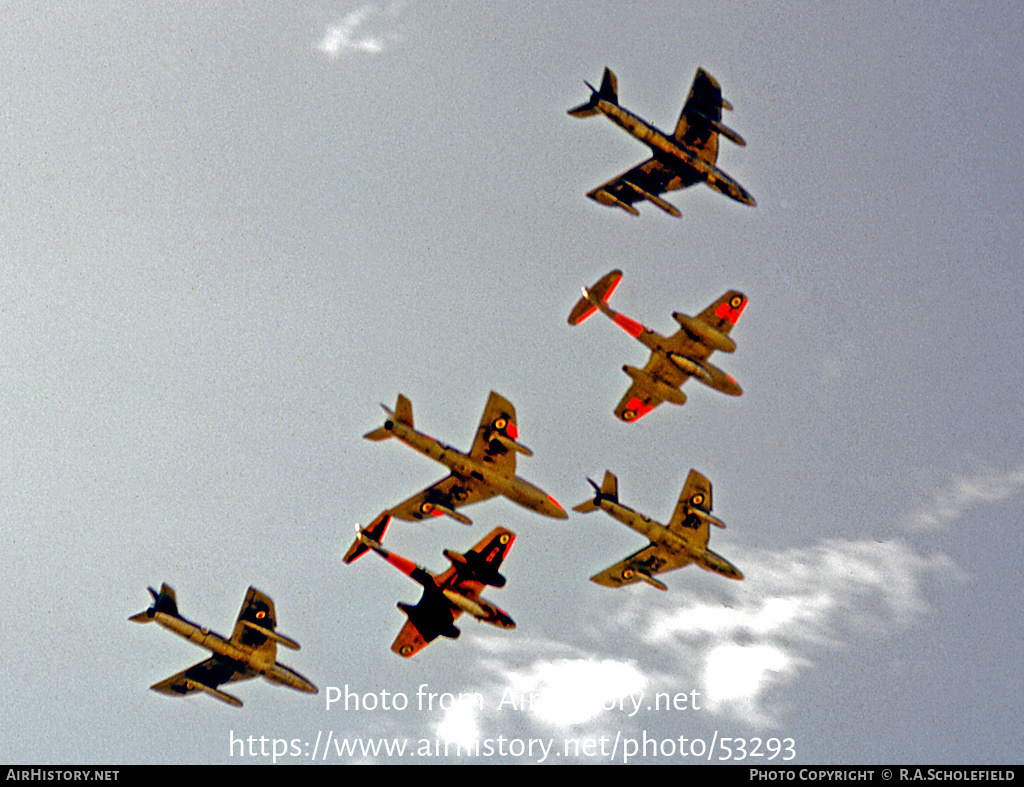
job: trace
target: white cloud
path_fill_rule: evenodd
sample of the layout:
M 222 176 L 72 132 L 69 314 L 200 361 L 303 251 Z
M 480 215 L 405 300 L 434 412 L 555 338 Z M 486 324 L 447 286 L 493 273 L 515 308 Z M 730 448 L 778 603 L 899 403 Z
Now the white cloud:
M 536 695 L 532 706 L 520 710 L 536 722 L 565 730 L 623 721 L 623 712 L 609 713 L 609 706 L 646 691 L 647 701 L 657 692 L 697 691 L 702 709 L 732 715 L 758 727 L 778 722 L 765 703 L 770 691 L 792 681 L 819 659 L 823 649 L 857 645 L 857 639 L 890 636 L 928 612 L 922 585 L 931 577 L 961 577 L 960 571 L 946 555 L 924 556 L 902 541 L 831 541 L 816 546 L 773 553 L 736 554 L 748 578 L 740 583 L 718 582 L 714 598 L 695 590 L 675 589 L 663 594 L 640 586 L 607 595 L 607 622 L 595 635 L 596 645 L 587 652 L 576 651 L 565 657 L 565 644 L 533 641 L 527 649 L 498 635 L 479 639 L 487 652 L 488 670 L 497 680 L 490 693 L 505 691 Z M 625 658 L 615 650 L 620 642 L 647 644 L 648 659 Z M 524 665 L 524 651 L 534 655 Z
M 348 52 L 368 54 L 377 54 L 384 51 L 387 47 L 401 39 L 400 33 L 386 29 L 397 14 L 398 5 L 394 5 L 383 8 L 372 5 L 366 5 L 347 13 L 339 22 L 329 26 L 317 45 L 318 50 L 329 57 L 338 58 Z
M 725 588 L 733 598 L 725 605 L 711 603 L 689 591 L 674 594 L 673 605 L 657 605 L 640 614 L 640 632 L 651 644 L 666 643 L 697 656 L 700 665 L 697 676 L 710 707 L 730 711 L 756 724 L 772 720 L 762 703 L 770 686 L 793 679 L 802 668 L 810 667 L 815 650 L 824 645 L 832 646 L 871 633 L 884 636 L 896 628 L 908 625 L 927 610 L 922 585 L 927 576 L 938 575 L 960 577 L 960 572 L 946 555 L 924 556 L 900 541 L 825 542 L 817 546 L 743 559 L 748 581 Z
M 911 526 L 917 529 L 936 529 L 944 527 L 957 520 L 967 508 L 982 503 L 1006 500 L 1024 489 L 1024 465 L 1005 471 L 986 470 L 972 475 L 955 478 L 948 486 L 935 492 L 931 501 L 916 512 L 911 518 Z
M 480 731 L 477 721 L 477 705 L 471 693 L 461 698 L 450 708 L 446 712 L 436 731 L 439 738 L 467 749 L 471 748 L 473 743 L 480 737 Z
M 704 693 L 709 709 L 716 710 L 730 704 L 741 711 L 741 715 L 756 723 L 766 723 L 770 720 L 761 710 L 759 700 L 769 685 L 776 680 L 792 674 L 803 661 L 795 658 L 778 645 L 763 644 L 747 645 L 724 643 L 711 648 L 706 657 L 704 673 Z
M 528 697 L 530 711 L 538 719 L 552 726 L 564 728 L 591 721 L 627 696 L 640 694 L 648 681 L 635 664 L 609 659 L 576 658 L 537 661 L 525 670 L 513 671 L 506 676 L 511 690 Z

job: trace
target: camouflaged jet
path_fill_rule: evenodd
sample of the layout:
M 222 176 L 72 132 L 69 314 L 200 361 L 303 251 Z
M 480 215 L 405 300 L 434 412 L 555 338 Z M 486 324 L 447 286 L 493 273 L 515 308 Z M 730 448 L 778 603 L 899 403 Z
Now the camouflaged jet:
M 725 529 L 725 524 L 710 513 L 712 506 L 712 489 L 710 481 L 696 470 L 691 469 L 667 527 L 619 503 L 617 477 L 607 470 L 601 487 L 588 478 L 596 497 L 573 508 L 574 512 L 587 513 L 599 509 L 650 539 L 650 544 L 627 558 L 592 577 L 591 581 L 607 587 L 618 587 L 642 581 L 660 590 L 667 590 L 667 586 L 653 575 L 692 564 L 732 579 L 743 580 L 743 574 L 726 559 L 707 548 L 710 524 Z
M 680 210 L 657 195 L 703 182 L 711 188 L 740 203 L 752 206 L 756 205 L 754 198 L 736 181 L 716 166 L 720 135 L 742 147 L 746 144 L 741 136 L 721 123 L 722 109 L 732 109 L 731 104 L 723 99 L 718 81 L 699 68 L 673 134 L 668 135 L 620 106 L 618 102 L 617 77 L 606 67 L 600 90 L 585 82 L 592 92 L 589 102 L 568 110 L 568 115 L 583 118 L 601 113 L 651 148 L 654 156 L 586 194 L 602 205 L 621 208 L 632 215 L 639 215 L 634 203 L 646 200 L 672 216 L 680 217 Z
M 609 308 L 607 302 L 623 276 L 621 271 L 614 270 L 604 276 L 591 289 L 583 288 L 583 297 L 575 304 L 568 319 L 570 325 L 578 325 L 599 310 L 628 333 L 651 350 L 650 359 L 642 370 L 625 364 L 622 369 L 634 381 L 614 411 L 618 417 L 628 423 L 640 418 L 664 401 L 683 406 L 687 398 L 679 388 L 690 376 L 715 390 L 738 397 L 743 391 L 733 378 L 706 360 L 714 350 L 730 353 L 735 350 L 735 343 L 728 335 L 749 301 L 741 292 L 729 290 L 695 318 L 675 311 L 672 316 L 682 328 L 670 337 L 662 336 L 627 317 Z
M 409 618 L 390 647 L 392 651 L 406 658 L 412 657 L 439 636 L 455 639 L 462 633 L 453 623 L 463 611 L 479 620 L 504 629 L 515 629 L 515 624 L 508 614 L 479 595 L 486 584 L 501 589 L 507 580 L 498 572 L 515 539 L 515 534 L 506 528 L 497 528 L 468 552 L 460 554 L 447 549 L 442 553 L 453 565 L 444 573 L 437 575 L 383 548 L 379 543 L 391 517 L 384 514 L 359 533 L 357 541 L 364 549 L 357 551 L 354 544 L 344 561 L 351 563 L 367 550 L 373 550 L 391 564 L 423 586 L 424 590 L 420 601 L 415 606 L 400 601 L 396 606 Z
M 276 661 L 276 646 L 280 644 L 296 651 L 300 647 L 297 642 L 276 632 L 276 618 L 273 601 L 257 589 L 249 587 L 230 640 L 185 619 L 178 612 L 174 590 L 165 583 L 159 593 L 148 587 L 154 602 L 150 608 L 129 618 L 132 622 L 143 623 L 156 622 L 163 627 L 212 652 L 214 656 L 151 686 L 152 690 L 173 697 L 184 696 L 200 691 L 232 706 L 241 707 L 243 701 L 217 688 L 223 684 L 259 677 L 307 693 L 318 694 L 318 688 L 300 674 Z
M 379 441 L 394 437 L 449 468 L 450 475 L 385 512 L 405 521 L 417 521 L 429 516 L 445 515 L 463 524 L 470 525 L 472 521 L 455 509 L 501 495 L 522 506 L 549 517 L 563 519 L 567 518 L 565 511 L 553 497 L 515 475 L 516 453 L 532 456 L 532 452 L 519 442 L 515 410 L 511 403 L 498 394 L 491 392 L 472 446 L 467 455 L 415 430 L 413 426 L 412 404 L 404 395 L 399 394 L 395 410 L 380 405 L 388 416 L 383 426 L 365 435 L 368 440 Z

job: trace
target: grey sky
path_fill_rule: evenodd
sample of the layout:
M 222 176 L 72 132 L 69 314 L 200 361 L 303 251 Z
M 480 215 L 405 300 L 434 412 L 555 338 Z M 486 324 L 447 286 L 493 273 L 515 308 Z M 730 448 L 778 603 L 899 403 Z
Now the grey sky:
M 230 734 L 314 742 L 318 734 L 395 740 L 612 736 L 792 738 L 798 762 L 1020 763 L 1022 756 L 1022 393 L 1024 12 L 1016 5 L 849 3 L 307 3 L 272 7 L 225 3 L 17 4 L 0 11 L 8 39 L 0 65 L 7 96 L 2 126 L 0 358 L 6 379 L 0 402 L 5 622 L 0 695 L 0 759 L 33 763 L 250 762 L 229 750 Z M 558 523 L 497 499 L 466 510 L 475 523 L 393 524 L 389 547 L 438 571 L 443 547 L 464 551 L 498 524 L 517 532 L 504 588 L 489 593 L 519 624 L 509 633 L 462 620 L 460 641 L 439 640 L 409 663 L 388 650 L 419 587 L 372 555 L 349 567 L 339 560 L 359 524 L 446 473 L 400 444 L 362 441 L 401 391 L 412 399 L 417 427 L 465 451 L 491 389 L 516 404 L 522 441 L 535 452 L 518 470 L 569 508 L 590 493 L 584 477 L 616 472 L 623 502 L 665 522 L 691 466 L 714 482 L 715 513 L 729 524 L 710 544 L 746 573 L 742 584 L 690 568 L 664 576 L 670 590 L 600 588 L 586 578 L 644 545 L 641 537 L 599 513 Z M 605 120 L 567 117 L 607 66 L 617 71 L 621 104 L 664 129 L 673 127 L 698 65 L 715 75 L 735 109 L 726 119 L 749 145 L 723 144 L 719 163 L 758 199 L 751 210 L 700 186 L 669 195 L 681 220 L 644 205 L 637 219 L 586 200 L 587 190 L 643 160 L 647 150 Z M 629 427 L 611 414 L 629 381 L 620 366 L 644 364 L 644 349 L 606 320 L 565 324 L 580 288 L 616 266 L 625 272 L 612 305 L 661 333 L 675 329 L 672 311 L 697 312 L 730 287 L 749 295 L 733 354 L 714 357 L 745 389 L 737 400 L 688 382 L 685 407 L 666 405 Z M 147 687 L 205 657 L 167 632 L 126 622 L 162 581 L 174 586 L 184 616 L 228 634 L 250 583 L 275 599 L 281 631 L 303 645 L 279 658 L 320 685 L 314 698 L 254 681 L 237 686 L 241 712 L 203 696 L 172 702 Z M 326 710 L 326 687 L 415 695 L 423 683 L 436 693 L 481 691 L 488 707 L 427 712 Z M 701 709 L 615 713 L 598 702 L 637 692 L 701 693 Z M 540 693 L 534 710 L 496 708 L 506 690 Z

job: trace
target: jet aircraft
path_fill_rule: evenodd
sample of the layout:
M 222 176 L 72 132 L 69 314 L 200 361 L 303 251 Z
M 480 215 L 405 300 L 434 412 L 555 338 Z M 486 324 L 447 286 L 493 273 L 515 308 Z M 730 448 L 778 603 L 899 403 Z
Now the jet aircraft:
M 599 91 L 585 81 L 592 92 L 590 101 L 567 111 L 571 116 L 583 118 L 601 113 L 652 149 L 653 157 L 591 191 L 586 195 L 601 204 L 620 208 L 633 215 L 639 215 L 634 203 L 646 200 L 672 216 L 680 217 L 679 209 L 657 195 L 703 182 L 713 189 L 743 204 L 754 206 L 756 201 L 739 183 L 716 166 L 720 135 L 741 146 L 746 144 L 741 136 L 721 123 L 722 109 L 732 109 L 732 105 L 723 99 L 718 81 L 699 68 L 673 134 L 669 135 L 618 105 L 617 76 L 606 67 Z
M 649 545 L 590 579 L 594 582 L 607 587 L 620 587 L 640 580 L 660 590 L 667 590 L 667 586 L 653 575 L 695 563 L 702 568 L 736 580 L 743 580 L 743 574 L 726 559 L 707 548 L 710 523 L 724 529 L 725 524 L 710 513 L 712 505 L 712 489 L 710 481 L 696 470 L 691 469 L 667 527 L 619 503 L 616 476 L 607 471 L 600 487 L 588 478 L 596 497 L 575 507 L 574 512 L 587 513 L 599 509 L 650 539 Z
M 446 515 L 468 526 L 472 521 L 455 508 L 489 499 L 500 494 L 520 505 L 549 517 L 563 519 L 567 518 L 565 511 L 553 497 L 515 475 L 516 453 L 532 456 L 532 452 L 519 442 L 515 410 L 511 403 L 498 394 L 491 392 L 472 446 L 468 455 L 414 430 L 411 402 L 400 393 L 394 412 L 382 405 L 387 417 L 383 426 L 365 435 L 366 439 L 377 441 L 395 437 L 418 451 L 448 467 L 450 475 L 385 512 L 405 521 L 421 520 L 425 517 Z
M 148 587 L 154 601 L 150 608 L 129 618 L 134 623 L 155 623 L 213 652 L 213 656 L 152 686 L 152 690 L 174 697 L 187 695 L 200 691 L 235 707 L 243 706 L 242 700 L 218 689 L 220 685 L 261 676 L 269 681 L 307 693 L 318 694 L 317 687 L 300 674 L 276 661 L 276 646 L 280 644 L 296 651 L 300 647 L 297 642 L 276 632 L 276 618 L 273 600 L 252 586 L 248 590 L 231 637 L 227 639 L 220 635 L 183 618 L 178 612 L 174 590 L 165 583 L 159 593 Z
M 680 330 L 667 338 L 609 308 L 607 301 L 621 280 L 622 271 L 614 270 L 600 279 L 591 289 L 583 288 L 583 297 L 575 304 L 568 319 L 569 325 L 578 325 L 599 310 L 628 333 L 651 350 L 651 356 L 643 370 L 627 365 L 621 369 L 634 380 L 614 412 L 624 422 L 632 422 L 645 415 L 664 400 L 682 406 L 687 398 L 679 387 L 691 377 L 716 390 L 729 395 L 738 396 L 743 392 L 733 378 L 706 360 L 715 349 L 729 353 L 735 351 L 735 343 L 728 335 L 747 305 L 748 299 L 739 291 L 729 290 L 695 318 L 675 311 L 672 316 L 681 326 Z
M 380 541 L 391 517 L 385 514 L 359 533 L 357 541 L 363 548 L 357 551 L 355 543 L 344 559 L 349 564 L 370 548 L 388 562 L 423 586 L 424 590 L 420 601 L 415 606 L 400 601 L 397 606 L 408 618 L 391 647 L 392 651 L 406 658 L 412 657 L 439 636 L 455 639 L 461 634 L 454 622 L 463 611 L 479 620 L 501 628 L 512 629 L 516 626 L 508 614 L 479 595 L 486 584 L 501 589 L 507 580 L 498 572 L 515 539 L 515 534 L 504 528 L 497 528 L 468 552 L 460 554 L 447 549 L 442 553 L 453 565 L 444 573 L 437 575 L 383 548 Z

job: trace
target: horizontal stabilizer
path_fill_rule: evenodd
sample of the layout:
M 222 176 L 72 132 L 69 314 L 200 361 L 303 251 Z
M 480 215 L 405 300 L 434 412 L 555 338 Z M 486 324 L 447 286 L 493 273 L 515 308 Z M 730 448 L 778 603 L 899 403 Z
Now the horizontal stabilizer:
M 349 565 L 372 547 L 366 542 L 370 541 L 379 545 L 390 521 L 391 517 L 387 512 L 382 512 L 373 522 L 361 531 L 343 558 L 343 562 Z
M 584 82 L 592 92 L 590 100 L 583 104 L 568 110 L 568 114 L 582 118 L 589 117 L 599 113 L 598 102 L 602 100 L 618 105 L 617 84 L 617 79 L 615 75 L 610 69 L 605 68 L 600 90 L 595 90 L 589 82 Z
M 599 111 L 596 107 L 596 101 L 592 99 L 584 104 L 578 106 L 568 110 L 568 114 L 575 117 L 582 118 L 589 117 L 599 113 Z
M 140 623 L 147 623 L 154 619 L 156 612 L 161 612 L 174 617 L 180 617 L 177 609 L 175 591 L 164 582 L 158 594 L 151 586 L 147 588 L 154 601 L 153 605 L 146 610 L 130 617 L 129 621 Z
M 393 436 L 392 431 L 395 422 L 413 428 L 413 415 L 411 401 L 402 394 L 399 394 L 394 412 L 381 403 L 381 407 L 388 416 L 384 426 L 364 435 L 365 439 L 376 441 L 384 440 Z
M 606 500 L 618 503 L 617 477 L 609 471 L 606 471 L 603 481 L 600 487 L 591 479 L 587 478 L 588 483 L 592 486 L 595 492 L 595 497 L 574 507 L 573 510 L 582 513 L 588 513 L 599 508 L 599 504 L 602 500 Z
M 594 314 L 602 305 L 606 305 L 611 296 L 621 280 L 623 275 L 621 271 L 617 269 L 606 274 L 590 288 L 583 288 L 583 296 L 574 306 L 568 319 L 569 325 L 578 325 Z

